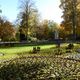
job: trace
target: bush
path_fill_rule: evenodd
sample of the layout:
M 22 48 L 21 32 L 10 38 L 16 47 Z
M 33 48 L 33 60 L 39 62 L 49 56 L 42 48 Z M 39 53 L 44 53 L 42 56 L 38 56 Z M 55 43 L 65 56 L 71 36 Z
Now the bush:
M 41 51 L 40 50 L 40 47 L 37 47 L 37 52 Z
M 32 53 L 36 53 L 40 51 L 40 47 L 33 47 L 33 49 Z
M 72 43 L 68 44 L 68 46 L 66 48 L 66 53 L 71 53 L 73 48 L 74 48 L 74 45 Z
M 66 49 L 73 49 L 74 47 L 74 45 L 70 43 Z
M 37 51 L 36 47 L 33 47 L 33 49 L 32 53 L 37 53 Z

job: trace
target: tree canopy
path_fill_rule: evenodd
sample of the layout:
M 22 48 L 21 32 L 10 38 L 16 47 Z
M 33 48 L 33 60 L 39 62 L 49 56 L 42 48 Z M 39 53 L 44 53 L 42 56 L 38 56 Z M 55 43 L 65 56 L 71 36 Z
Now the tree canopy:
M 4 19 L 0 17 L 0 39 L 3 41 L 8 41 L 14 38 L 15 38 L 15 30 L 12 24 L 12 23 L 7 20 Z
M 79 33 L 80 29 L 80 21 L 79 23 L 80 19 L 80 1 L 78 0 L 60 0 L 61 2 L 60 8 L 63 10 L 63 15 L 62 16 L 63 20 L 61 24 L 64 26 L 64 30 L 66 31 L 66 35 L 73 35 L 71 34 L 75 35 L 80 36 L 80 31 Z

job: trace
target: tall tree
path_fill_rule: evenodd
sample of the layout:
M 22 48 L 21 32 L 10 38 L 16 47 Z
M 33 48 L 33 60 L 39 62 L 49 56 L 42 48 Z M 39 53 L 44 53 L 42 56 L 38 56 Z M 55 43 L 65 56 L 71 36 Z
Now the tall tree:
M 35 36 L 36 29 L 38 26 L 40 22 L 39 21 L 39 15 L 37 10 L 31 14 L 29 21 L 29 28 L 28 32 L 30 33 L 27 34 L 34 36 Z
M 8 41 L 14 38 L 15 38 L 15 34 L 16 34 L 15 30 L 12 24 L 12 22 L 11 24 L 8 20 L 2 19 L 0 16 L 0 39 L 3 41 Z
M 40 23 L 36 29 L 35 28 L 36 32 L 36 37 L 39 39 L 46 39 L 49 40 L 47 39 L 52 40 L 54 39 L 54 34 L 57 29 L 58 31 L 58 24 L 53 21 L 48 20 L 44 20 L 41 22 Z
M 37 9 L 36 9 L 33 1 L 31 0 L 22 0 L 21 3 L 20 9 L 21 7 L 20 16 L 21 16 L 20 19 L 20 28 L 22 28 L 24 32 L 23 33 L 25 34 L 26 38 L 28 37 L 28 33 L 29 29 L 32 25 L 32 23 L 31 19 L 35 20 L 32 18 L 32 15 L 37 12 Z M 35 21 L 34 23 L 36 23 Z M 34 18 L 35 18 L 35 17 L 34 16 Z
M 65 29 L 65 31 L 69 34 L 67 35 L 73 34 L 74 38 L 76 38 L 76 34 L 78 34 L 77 31 L 78 30 L 80 30 L 79 26 L 80 26 L 79 22 L 80 18 L 80 1 L 78 0 L 60 0 L 61 2 L 60 8 L 64 11 L 63 12 L 62 18 L 64 19 L 62 23 L 60 24 L 64 25 Z

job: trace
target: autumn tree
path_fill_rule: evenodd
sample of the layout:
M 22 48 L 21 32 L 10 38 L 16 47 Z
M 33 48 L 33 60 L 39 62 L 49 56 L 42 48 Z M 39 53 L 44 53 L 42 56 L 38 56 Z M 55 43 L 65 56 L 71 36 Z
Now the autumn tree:
M 53 21 L 49 20 L 44 20 L 41 22 L 40 23 L 36 29 L 36 37 L 39 39 L 52 40 L 54 39 L 54 35 L 56 30 L 58 30 L 57 26 L 58 28 L 58 24 Z
M 80 33 L 79 33 L 78 33 L 80 29 L 80 22 L 79 24 L 80 16 L 80 1 L 78 0 L 60 0 L 61 2 L 60 8 L 63 10 L 63 16 L 62 14 L 63 22 L 60 24 L 64 25 L 65 28 L 64 28 L 68 36 L 69 35 L 73 35 L 74 38 L 76 38 L 76 34 L 80 36 L 79 34 L 80 34 Z
M 28 33 L 29 38 L 30 36 L 36 38 L 36 32 L 38 25 L 39 27 L 40 21 L 40 17 L 39 19 L 40 16 L 37 10 L 35 10 L 35 11 L 31 13 L 29 20 L 29 24 Z
M 15 34 L 16 34 L 15 30 L 12 24 L 13 23 L 11 23 L 7 20 L 4 19 L 0 17 L 0 39 L 3 41 L 8 41 L 14 38 L 15 38 Z
M 52 20 L 50 20 L 48 24 L 49 26 L 49 30 L 50 28 L 49 33 L 49 37 L 51 40 L 55 39 L 55 32 L 59 32 L 59 27 L 58 23 L 57 23 Z
M 37 9 L 36 9 L 33 1 L 31 0 L 22 0 L 21 3 L 21 7 L 20 5 L 21 10 L 19 15 L 20 17 L 20 27 L 25 35 L 27 40 L 28 37 L 28 34 L 32 28 L 32 27 L 36 25 L 37 21 Z

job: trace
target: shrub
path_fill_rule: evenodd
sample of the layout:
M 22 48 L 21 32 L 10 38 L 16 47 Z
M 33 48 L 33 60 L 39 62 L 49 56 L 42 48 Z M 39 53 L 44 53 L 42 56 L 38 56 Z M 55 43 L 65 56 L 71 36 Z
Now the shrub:
M 60 48 L 56 48 L 58 49 L 54 50 L 54 53 L 55 55 L 59 55 L 63 54 L 62 50 Z
M 66 53 L 71 53 L 73 51 L 71 51 L 74 47 L 74 45 L 70 43 L 70 45 L 69 43 L 67 47 L 66 48 Z
M 37 51 L 39 52 L 40 51 L 40 47 L 37 47 Z
M 74 45 L 70 43 L 67 48 L 68 49 L 73 49 L 74 47 Z
M 33 47 L 33 49 L 32 53 L 37 53 L 37 51 L 36 47 Z
M 36 53 L 40 51 L 40 47 L 33 47 L 33 49 L 32 53 Z

